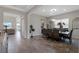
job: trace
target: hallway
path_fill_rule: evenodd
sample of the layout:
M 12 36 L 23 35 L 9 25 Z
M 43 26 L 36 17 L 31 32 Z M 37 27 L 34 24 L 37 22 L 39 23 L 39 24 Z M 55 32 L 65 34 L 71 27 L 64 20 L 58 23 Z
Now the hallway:
M 61 52 L 59 53 L 68 52 L 73 52 L 71 53 L 75 52 L 79 52 L 79 50 L 78 45 L 77 47 L 73 45 L 75 44 L 70 45 L 62 42 L 59 42 L 48 40 L 45 38 L 43 38 L 38 36 L 31 39 L 22 39 L 19 32 L 17 32 L 16 35 L 9 35 L 8 44 L 8 53 L 50 53 Z M 78 44 L 79 40 L 78 41 L 74 41 L 76 44 L 77 42 Z

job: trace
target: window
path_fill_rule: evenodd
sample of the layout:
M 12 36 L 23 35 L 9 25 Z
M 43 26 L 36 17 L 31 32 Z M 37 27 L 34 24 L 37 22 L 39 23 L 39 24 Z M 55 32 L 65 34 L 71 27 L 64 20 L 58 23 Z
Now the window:
M 60 26 L 59 27 L 58 23 L 62 23 L 63 27 L 64 28 L 68 28 L 69 26 L 69 19 L 52 19 L 53 23 L 54 21 L 54 26 L 55 28 L 59 28 Z M 63 25 L 63 23 L 64 23 L 64 24 Z
M 3 25 L 5 26 L 9 26 L 6 28 L 12 28 L 12 22 L 10 21 L 4 21 Z

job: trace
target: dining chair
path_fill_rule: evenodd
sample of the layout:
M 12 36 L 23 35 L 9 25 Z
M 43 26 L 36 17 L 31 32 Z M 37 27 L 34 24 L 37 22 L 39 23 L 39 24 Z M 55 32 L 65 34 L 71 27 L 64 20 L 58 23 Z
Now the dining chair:
M 63 39 L 69 39 L 70 45 L 72 42 L 72 36 L 73 28 L 68 35 L 63 35 Z
M 54 39 L 58 41 L 60 40 L 59 31 L 60 30 L 54 30 L 52 33 L 52 37 L 51 35 L 52 39 Z

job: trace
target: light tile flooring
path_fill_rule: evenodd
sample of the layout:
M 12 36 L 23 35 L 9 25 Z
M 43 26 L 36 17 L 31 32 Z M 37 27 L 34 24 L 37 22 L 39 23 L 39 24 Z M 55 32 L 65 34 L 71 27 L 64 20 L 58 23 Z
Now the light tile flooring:
M 57 53 L 55 52 L 62 53 L 66 53 L 64 52 L 69 53 L 75 53 L 79 52 L 79 40 L 78 39 L 74 39 L 73 42 L 73 43 L 74 44 L 70 45 L 64 42 L 59 42 L 58 40 L 58 42 L 54 40 L 50 41 L 52 40 L 48 39 L 38 36 L 31 39 L 22 39 L 19 32 L 18 31 L 16 35 L 9 35 L 8 44 L 8 52 L 11 53 Z

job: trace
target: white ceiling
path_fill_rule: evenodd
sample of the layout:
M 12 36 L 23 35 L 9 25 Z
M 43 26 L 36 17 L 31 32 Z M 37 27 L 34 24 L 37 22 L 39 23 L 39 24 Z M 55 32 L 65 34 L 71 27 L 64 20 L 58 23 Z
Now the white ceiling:
M 15 14 L 5 12 L 3 13 L 4 17 L 6 16 L 10 17 L 14 17 L 15 18 L 20 16 Z
M 74 6 L 70 5 L 42 5 L 44 6 L 40 6 L 37 8 L 36 9 L 34 13 L 40 15 L 47 17 L 57 15 L 69 12 L 77 10 L 79 10 L 79 6 L 77 5 L 72 5 Z M 53 9 L 53 10 L 52 11 L 52 9 Z
M 61 14 L 73 11 L 78 10 L 79 10 L 79 5 L 40 5 L 37 7 L 36 8 L 35 7 L 35 5 L 8 5 L 10 6 L 6 6 L 6 7 L 14 9 L 25 12 L 29 12 L 28 11 L 33 9 L 31 8 L 35 8 L 34 10 L 32 12 L 35 14 L 47 17 Z M 52 11 L 50 10 L 55 9 Z
M 5 7 L 13 9 L 24 12 L 27 12 L 35 6 L 33 5 L 4 5 L 1 7 Z

